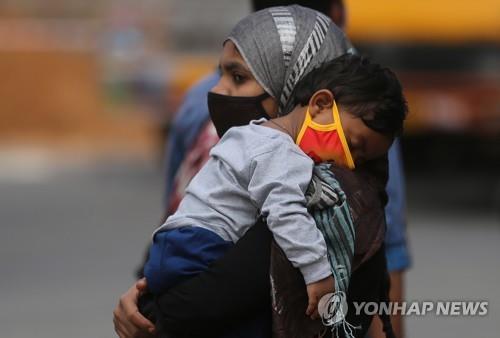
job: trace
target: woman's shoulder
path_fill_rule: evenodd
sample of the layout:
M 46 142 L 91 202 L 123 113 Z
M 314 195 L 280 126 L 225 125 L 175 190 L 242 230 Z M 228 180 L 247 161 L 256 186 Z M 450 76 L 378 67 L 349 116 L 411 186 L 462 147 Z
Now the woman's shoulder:
M 338 167 L 331 168 L 341 187 L 345 192 L 355 227 L 356 236 L 355 253 L 353 264 L 353 268 L 355 269 L 372 256 L 383 244 L 385 232 L 385 216 L 384 209 L 386 201 L 385 185 L 387 176 L 387 158 L 385 157 L 375 161 L 378 163 L 368 163 L 357 168 L 353 171 Z

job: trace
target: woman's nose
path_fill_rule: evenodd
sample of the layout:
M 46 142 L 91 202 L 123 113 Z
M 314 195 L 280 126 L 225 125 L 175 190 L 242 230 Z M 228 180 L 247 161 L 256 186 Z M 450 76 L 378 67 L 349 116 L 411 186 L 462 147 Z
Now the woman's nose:
M 227 86 L 224 85 L 222 77 L 218 82 L 210 91 L 217 94 L 224 95 L 230 95 L 230 91 L 228 90 Z

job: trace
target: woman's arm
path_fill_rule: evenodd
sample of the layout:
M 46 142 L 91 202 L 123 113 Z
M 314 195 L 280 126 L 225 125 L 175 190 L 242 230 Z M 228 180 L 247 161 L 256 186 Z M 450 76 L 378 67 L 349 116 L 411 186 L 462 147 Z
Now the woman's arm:
M 159 323 L 169 332 L 187 334 L 202 334 L 206 336 L 213 334 L 220 334 L 221 330 L 242 320 L 248 319 L 248 315 L 264 310 L 268 311 L 270 307 L 270 292 L 269 271 L 271 234 L 264 222 L 259 220 L 236 244 L 227 254 L 206 271 L 195 277 L 174 287 L 157 299 Z
M 251 314 L 270 311 L 270 294 L 269 271 L 271 234 L 264 222 L 259 220 L 225 255 L 206 271 L 191 279 L 172 288 L 157 299 L 157 311 L 156 315 L 160 326 L 166 330 L 181 335 L 195 334 L 212 335 L 220 335 L 221 330 L 231 325 L 235 325 L 241 320 L 247 320 Z M 153 326 L 146 318 L 139 313 L 137 303 L 139 295 L 139 290 L 135 285 L 120 297 L 120 301 L 114 312 L 115 330 L 121 338 L 129 338 L 148 337 Z M 138 282 L 139 288 L 143 287 L 144 282 Z

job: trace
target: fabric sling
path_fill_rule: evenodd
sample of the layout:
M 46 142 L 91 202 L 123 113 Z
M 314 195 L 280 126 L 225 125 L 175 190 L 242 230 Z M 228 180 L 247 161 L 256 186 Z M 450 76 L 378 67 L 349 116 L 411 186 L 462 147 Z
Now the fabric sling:
M 354 225 L 345 194 L 330 168 L 331 164 L 325 163 L 314 166 L 312 179 L 306 194 L 307 206 L 317 225 L 324 237 L 327 247 L 328 258 L 330 263 L 335 282 L 335 293 L 326 301 L 336 304 L 337 314 L 327 319 L 320 312 L 324 324 L 332 327 L 332 331 L 336 330 L 336 337 L 340 328 L 344 331 L 345 337 L 353 337 L 353 331 L 354 327 L 345 320 L 346 295 L 351 275 L 354 252 L 355 234 Z

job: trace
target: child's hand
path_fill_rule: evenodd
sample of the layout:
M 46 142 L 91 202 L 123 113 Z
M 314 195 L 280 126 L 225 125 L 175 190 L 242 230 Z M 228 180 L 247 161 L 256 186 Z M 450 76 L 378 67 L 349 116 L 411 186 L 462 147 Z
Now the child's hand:
M 334 293 L 334 279 L 332 275 L 330 276 L 321 280 L 307 285 L 308 302 L 308 306 L 306 311 L 306 315 L 313 319 L 313 320 L 318 318 L 318 309 L 317 309 L 319 301 L 321 297 L 328 293 Z

